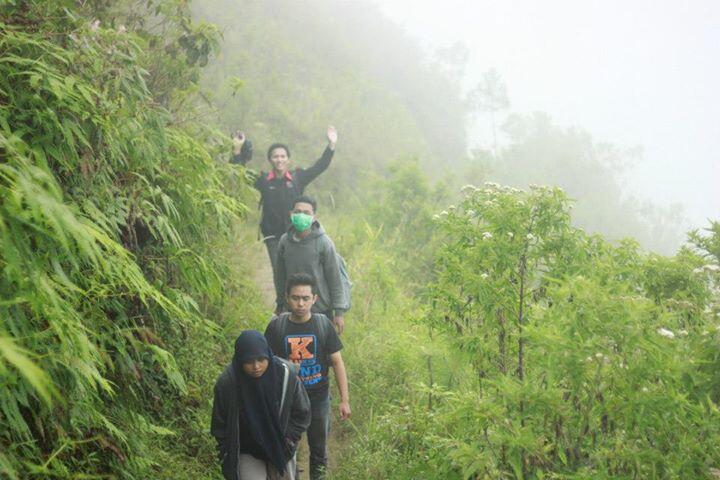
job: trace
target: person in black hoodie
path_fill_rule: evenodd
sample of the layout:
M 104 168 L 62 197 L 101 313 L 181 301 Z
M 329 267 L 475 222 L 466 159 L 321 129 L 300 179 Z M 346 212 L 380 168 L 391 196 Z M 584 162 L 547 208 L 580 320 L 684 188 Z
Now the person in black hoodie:
M 304 188 L 327 169 L 333 157 L 338 137 L 337 131 L 334 126 L 329 126 L 326 133 L 328 144 L 320 158 L 310 167 L 306 169 L 300 168 L 290 170 L 290 160 L 291 156 L 289 147 L 281 143 L 276 143 L 270 146 L 267 153 L 267 158 L 273 168 L 269 173 L 261 172 L 255 181 L 254 186 L 260 191 L 262 208 L 260 228 L 274 271 L 278 241 L 287 230 L 290 225 L 290 212 L 293 200 L 304 193 Z M 238 130 L 233 136 L 233 155 L 230 163 L 247 164 L 252 156 L 252 147 L 244 134 Z
M 215 438 L 225 480 L 294 480 L 296 471 L 295 453 L 297 444 L 302 434 L 310 424 L 310 403 L 304 387 L 298 378 L 299 366 L 274 356 L 264 336 L 256 330 L 244 330 L 236 341 L 233 359 L 215 383 L 211 429 L 211 433 Z

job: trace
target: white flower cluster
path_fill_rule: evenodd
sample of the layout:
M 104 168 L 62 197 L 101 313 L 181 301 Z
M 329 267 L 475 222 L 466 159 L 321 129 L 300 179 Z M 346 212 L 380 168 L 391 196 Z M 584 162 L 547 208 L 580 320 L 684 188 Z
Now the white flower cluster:
M 439 220 L 443 217 L 447 216 L 448 215 L 448 211 L 444 210 L 438 214 L 433 215 L 433 220 Z
M 666 338 L 672 339 L 675 338 L 675 334 L 670 330 L 665 328 L 660 327 L 657 331 L 658 334 Z
M 487 273 L 483 273 L 479 276 L 483 279 L 485 279 L 489 278 L 489 275 Z
M 492 233 L 488 232 L 485 232 L 482 234 L 483 240 L 491 239 L 493 237 Z
M 610 362 L 610 358 L 604 354 L 600 352 L 596 352 L 595 354 L 587 357 L 586 360 L 587 362 L 591 362 L 595 360 L 599 362 L 608 363 Z
M 693 274 L 694 273 L 713 272 L 716 272 L 720 271 L 720 266 L 713 264 L 707 264 L 693 270 Z

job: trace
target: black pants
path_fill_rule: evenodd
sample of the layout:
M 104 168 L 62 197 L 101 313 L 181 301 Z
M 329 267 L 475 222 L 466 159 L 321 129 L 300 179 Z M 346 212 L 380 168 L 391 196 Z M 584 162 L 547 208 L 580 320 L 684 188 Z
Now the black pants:
M 274 237 L 269 237 L 264 240 L 267 250 L 269 258 L 271 263 L 271 267 L 274 275 L 276 263 L 277 254 L 278 246 L 278 238 Z
M 325 472 L 328 463 L 327 450 L 327 440 L 330 428 L 330 397 L 328 393 L 324 397 L 316 398 L 310 398 L 311 408 L 311 422 L 306 432 L 309 451 L 310 480 L 319 480 L 325 478 Z

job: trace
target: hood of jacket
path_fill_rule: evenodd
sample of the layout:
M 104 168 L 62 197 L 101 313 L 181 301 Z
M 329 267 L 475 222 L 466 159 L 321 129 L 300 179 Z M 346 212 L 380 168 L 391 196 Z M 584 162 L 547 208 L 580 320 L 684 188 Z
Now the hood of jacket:
M 287 233 L 288 241 L 296 243 L 306 243 L 311 241 L 319 237 L 326 235 L 324 228 L 321 225 L 318 220 L 314 220 L 310 228 L 310 233 L 304 237 L 300 237 L 294 226 L 291 225 L 288 229 Z

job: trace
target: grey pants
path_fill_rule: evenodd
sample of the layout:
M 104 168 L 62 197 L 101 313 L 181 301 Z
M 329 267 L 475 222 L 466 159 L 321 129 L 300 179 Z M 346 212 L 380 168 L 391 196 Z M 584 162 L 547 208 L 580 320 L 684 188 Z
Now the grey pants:
M 311 406 L 311 422 L 306 432 L 309 451 L 310 480 L 319 480 L 325 478 L 325 472 L 328 463 L 327 448 L 327 440 L 330 428 L 330 397 L 329 394 L 324 397 L 317 399 L 310 398 Z
M 277 252 L 279 239 L 273 236 L 274 237 L 269 237 L 264 240 L 267 249 L 268 255 L 270 260 L 273 273 L 274 275 L 275 269 Z
M 279 474 L 275 467 L 248 454 L 240 454 L 238 464 L 238 476 L 239 480 L 295 480 L 296 464 L 296 455 L 288 462 L 284 475 Z

